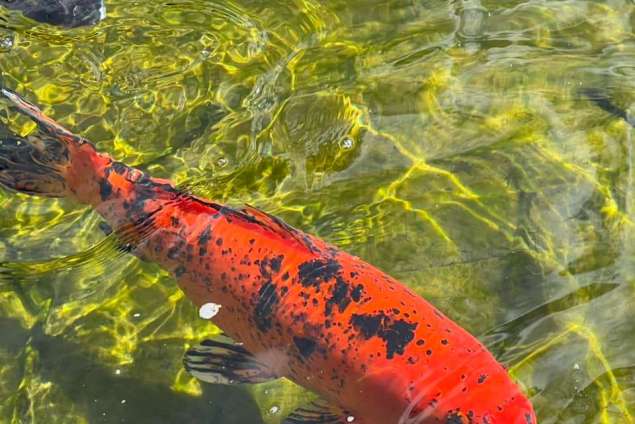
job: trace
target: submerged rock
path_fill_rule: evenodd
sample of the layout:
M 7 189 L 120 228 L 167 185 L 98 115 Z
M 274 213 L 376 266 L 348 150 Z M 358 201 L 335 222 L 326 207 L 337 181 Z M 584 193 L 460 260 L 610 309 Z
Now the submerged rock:
M 95 24 L 105 18 L 106 14 L 106 9 L 103 0 L 0 0 L 0 5 L 12 10 L 19 10 L 26 16 L 37 21 L 54 25 L 68 27 L 75 27 L 91 25 Z

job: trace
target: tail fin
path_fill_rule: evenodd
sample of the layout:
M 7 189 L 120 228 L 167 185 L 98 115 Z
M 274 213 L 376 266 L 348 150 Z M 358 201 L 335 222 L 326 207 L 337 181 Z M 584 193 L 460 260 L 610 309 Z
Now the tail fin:
M 64 175 L 65 168 L 68 164 L 69 155 L 66 146 L 57 140 L 43 135 L 41 133 L 25 138 L 20 137 L 12 133 L 5 127 L 0 127 L 0 184 L 11 190 L 28 194 L 52 197 L 64 197 L 69 194 Z
M 72 194 L 68 176 L 73 156 L 77 156 L 80 150 L 92 151 L 95 155 L 95 149 L 84 139 L 71 133 L 43 114 L 38 108 L 7 89 L 0 89 L 0 95 L 10 101 L 11 105 L 21 113 L 27 115 L 37 123 L 39 128 L 37 132 L 25 137 L 18 136 L 0 122 L 0 185 L 15 191 L 28 194 L 52 197 L 64 197 Z

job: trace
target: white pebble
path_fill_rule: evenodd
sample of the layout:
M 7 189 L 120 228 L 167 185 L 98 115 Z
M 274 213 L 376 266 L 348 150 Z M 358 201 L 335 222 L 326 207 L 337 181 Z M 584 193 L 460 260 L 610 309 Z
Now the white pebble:
M 217 315 L 221 307 L 221 305 L 213 303 L 210 302 L 202 305 L 199 310 L 199 314 L 200 318 L 205 319 L 210 319 L 216 315 Z
M 116 369 L 115 372 L 116 375 L 120 375 L 121 374 L 121 370 L 120 369 Z
M 354 142 L 351 138 L 347 137 L 340 141 L 340 147 L 345 150 L 349 150 L 354 147 Z
M 269 413 L 273 415 L 274 414 L 275 414 L 279 411 L 279 407 L 277 406 L 272 406 L 269 411 Z
M 347 422 L 350 423 L 354 422 L 355 418 L 354 416 L 348 416 L 346 419 Z

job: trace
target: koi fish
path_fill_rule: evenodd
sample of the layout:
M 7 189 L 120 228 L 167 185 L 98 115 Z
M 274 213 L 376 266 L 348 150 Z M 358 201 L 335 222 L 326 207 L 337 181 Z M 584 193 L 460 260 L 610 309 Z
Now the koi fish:
M 92 206 L 105 220 L 127 250 L 145 260 L 156 262 L 173 274 L 182 290 L 203 316 L 223 330 L 229 339 L 207 340 L 185 353 L 185 368 L 199 380 L 220 384 L 260 383 L 283 376 L 320 395 L 319 400 L 293 411 L 284 423 L 444 424 L 533 424 L 537 422 L 531 403 L 489 351 L 479 341 L 406 286 L 367 263 L 254 207 L 233 208 L 180 191 L 170 181 L 153 177 L 97 151 L 89 141 L 63 128 L 33 105 L 7 89 L 0 92 L 19 111 L 38 123 L 38 132 L 23 139 L 5 128 L 0 147 L 0 185 L 21 193 L 52 197 L 68 197 Z

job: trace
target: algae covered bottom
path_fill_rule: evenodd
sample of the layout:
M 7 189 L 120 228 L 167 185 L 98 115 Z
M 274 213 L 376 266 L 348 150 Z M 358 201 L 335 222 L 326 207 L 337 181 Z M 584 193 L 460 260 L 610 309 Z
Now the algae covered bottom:
M 603 92 L 624 111 L 633 104 L 635 57 L 632 2 L 594 2 L 221 2 L 195 1 L 153 5 L 133 2 L 108 3 L 108 18 L 91 28 L 64 30 L 30 22 L 14 12 L 6 12 L 0 38 L 3 83 L 50 107 L 46 111 L 118 158 L 160 177 L 171 178 L 193 193 L 238 205 L 251 203 L 362 258 L 400 279 L 482 340 L 530 394 L 541 423 L 631 423 L 635 402 L 633 276 L 632 126 L 593 105 L 581 92 L 589 87 Z M 173 280 L 159 269 L 122 253 L 113 237 L 103 235 L 99 216 L 68 201 L 32 199 L 0 192 L 0 322 L 3 336 L 0 348 L 0 416 L 8 422 L 278 422 L 308 396 L 285 380 L 249 388 L 200 385 L 181 369 L 181 357 L 188 347 L 217 333 L 180 294 Z M 33 125 L 5 113 L 24 135 Z

